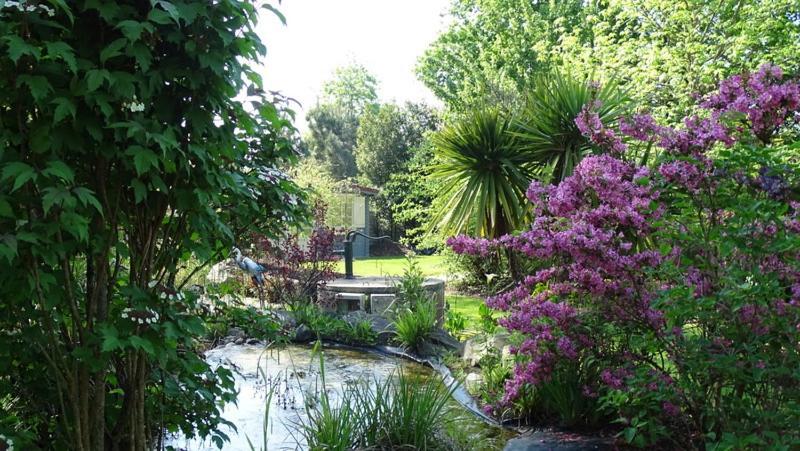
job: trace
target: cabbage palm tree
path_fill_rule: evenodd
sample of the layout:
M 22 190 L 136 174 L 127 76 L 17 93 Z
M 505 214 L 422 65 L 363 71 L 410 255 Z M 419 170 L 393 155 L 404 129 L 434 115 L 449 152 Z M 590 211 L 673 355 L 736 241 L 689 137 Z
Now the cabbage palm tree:
M 548 180 L 552 183 L 557 183 L 572 174 L 575 167 L 584 156 L 595 151 L 588 139 L 582 135 L 575 123 L 575 119 L 587 103 L 599 101 L 599 106 L 596 110 L 604 124 L 611 126 L 615 125 L 630 103 L 627 94 L 621 90 L 616 83 L 610 82 L 597 85 L 587 78 L 582 80 L 557 72 L 538 77 L 532 91 L 528 97 L 525 109 L 516 122 L 514 135 L 516 143 L 522 153 L 549 172 Z
M 530 155 L 519 145 L 510 130 L 512 119 L 494 107 L 476 110 L 448 124 L 432 137 L 436 161 L 431 173 L 431 180 L 437 185 L 434 213 L 431 223 L 432 228 L 448 236 L 459 234 L 488 237 L 497 237 L 511 232 L 520 226 L 527 210 L 525 196 L 526 189 L 535 175 L 535 166 L 531 161 Z

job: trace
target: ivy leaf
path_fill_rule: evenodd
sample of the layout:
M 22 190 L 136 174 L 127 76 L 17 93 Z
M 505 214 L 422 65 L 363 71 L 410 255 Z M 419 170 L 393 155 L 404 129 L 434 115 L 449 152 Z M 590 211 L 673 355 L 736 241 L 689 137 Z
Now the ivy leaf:
M 100 59 L 101 63 L 105 63 L 108 60 L 114 57 L 121 55 L 121 50 L 125 47 L 128 42 L 127 38 L 120 38 L 113 41 L 100 52 Z
M 142 202 L 146 198 L 147 194 L 147 189 L 143 182 L 138 179 L 133 179 L 130 186 L 134 189 L 135 203 L 138 204 Z
M 88 233 L 89 217 L 83 216 L 73 212 L 63 212 L 60 217 L 60 223 L 63 229 L 79 240 L 84 242 L 88 241 Z
M 6 234 L 4 235 L 0 235 L 0 257 L 4 257 L 10 264 L 17 255 L 17 240 L 15 236 L 10 234 Z
M 68 116 L 68 115 L 75 119 L 76 115 L 76 108 L 73 102 L 69 99 L 62 97 L 54 99 L 52 103 L 57 105 L 54 112 L 53 119 L 53 123 L 54 125 L 58 123 Z
M 102 207 L 95 195 L 93 191 L 87 188 L 83 187 L 77 187 L 73 189 L 73 192 L 84 206 L 90 205 L 94 207 L 102 216 L 103 214 Z
M 0 197 L 0 217 L 13 218 L 14 218 L 14 213 L 10 203 L 4 199 Z
M 53 89 L 46 77 L 37 75 L 29 75 L 22 75 L 17 78 L 17 86 L 19 87 L 24 84 L 28 86 L 32 95 L 34 100 L 38 101 L 45 97 L 48 93 L 52 91 Z
M 157 169 L 158 167 L 158 157 L 152 150 L 139 146 L 131 146 L 126 153 L 133 156 L 135 168 L 138 176 L 148 171 L 151 167 Z
M 120 29 L 122 33 L 131 43 L 139 40 L 143 32 L 147 28 L 151 28 L 153 27 L 149 24 L 132 20 L 124 20 L 118 24 L 115 28 Z
M 53 58 L 58 57 L 64 61 L 73 73 L 77 73 L 77 62 L 72 47 L 62 41 L 58 41 L 54 42 L 49 42 L 45 44 L 49 56 Z
M 25 163 L 19 162 L 13 162 L 6 165 L 3 170 L 0 180 L 6 180 L 10 178 L 14 178 L 14 183 L 11 192 L 15 191 L 25 184 L 28 180 L 35 179 L 36 174 L 33 168 Z
M 88 92 L 92 92 L 98 89 L 102 84 L 104 80 L 110 78 L 110 74 L 107 70 L 103 69 L 92 69 L 87 72 L 86 79 L 88 88 Z
M 15 64 L 24 55 L 31 55 L 37 60 L 39 60 L 41 53 L 40 49 L 24 41 L 21 37 L 14 35 L 8 35 L 2 39 L 8 44 L 8 56 Z
M 163 0 L 159 0 L 155 2 L 155 5 L 160 6 L 172 19 L 178 25 L 180 21 L 180 14 L 178 10 L 175 5 L 170 2 Z
M 143 350 L 149 355 L 153 355 L 155 351 L 152 344 L 149 340 L 138 336 L 134 335 L 130 337 L 131 344 L 134 348 Z
M 142 43 L 137 43 L 127 48 L 127 54 L 135 59 L 143 71 L 148 71 L 150 67 L 152 60 L 152 55 L 148 47 Z
M 286 18 L 283 13 L 282 13 L 276 8 L 270 4 L 268 3 L 267 3 L 263 5 L 263 8 L 267 10 L 272 12 L 281 22 L 284 25 L 288 24 L 287 23 Z
M 119 337 L 117 329 L 113 325 L 107 324 L 100 327 L 100 333 L 102 337 L 103 341 L 101 350 L 103 352 L 107 352 L 122 348 L 123 344 Z
M 47 175 L 53 175 L 60 178 L 66 182 L 70 182 L 74 181 L 74 172 L 62 161 L 58 160 L 54 160 L 47 163 L 47 167 L 42 171 L 42 174 Z
M 68 202 L 72 197 L 67 189 L 53 187 L 49 187 L 42 190 L 43 194 L 42 199 L 42 204 L 45 214 L 48 214 L 52 207 L 57 205 L 60 206 Z

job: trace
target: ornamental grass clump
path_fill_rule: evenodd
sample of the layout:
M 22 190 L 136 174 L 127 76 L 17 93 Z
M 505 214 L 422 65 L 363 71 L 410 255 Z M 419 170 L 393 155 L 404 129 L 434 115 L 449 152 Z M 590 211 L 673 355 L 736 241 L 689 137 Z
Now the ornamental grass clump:
M 489 306 L 507 313 L 500 324 L 527 337 L 521 345 L 512 349 L 517 364 L 495 409 L 507 407 L 530 389 L 541 387 L 577 365 L 600 377 L 578 379 L 583 397 L 596 400 L 599 411 L 616 418 L 622 440 L 639 447 L 660 446 L 685 449 L 716 448 L 800 447 L 800 386 L 798 333 L 800 329 L 800 166 L 793 154 L 798 144 L 789 144 L 800 108 L 800 84 L 786 80 L 778 67 L 767 65 L 755 73 L 736 76 L 722 82 L 717 92 L 700 101 L 700 114 L 686 118 L 681 128 L 662 127 L 644 113 L 623 119 L 617 131 L 607 128 L 597 114 L 597 102 L 589 102 L 575 120 L 581 131 L 606 154 L 587 157 L 557 187 L 532 183 L 527 193 L 535 212 L 531 228 L 490 241 L 457 236 L 448 242 L 456 252 L 481 255 L 494 249 L 510 249 L 549 263 L 507 291 L 486 300 Z M 633 156 L 652 146 L 660 151 L 650 167 L 635 164 Z

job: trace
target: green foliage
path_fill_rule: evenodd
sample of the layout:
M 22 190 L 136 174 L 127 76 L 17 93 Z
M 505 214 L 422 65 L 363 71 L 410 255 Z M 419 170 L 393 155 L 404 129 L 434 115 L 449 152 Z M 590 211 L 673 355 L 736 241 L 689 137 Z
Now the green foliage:
M 796 19 L 797 5 L 795 0 L 779 0 L 767 2 L 747 2 L 728 0 L 712 3 L 696 0 L 678 3 L 667 0 L 623 0 L 608 2 L 563 1 L 559 2 L 532 2 L 525 0 L 455 0 L 450 12 L 451 24 L 425 52 L 417 68 L 418 77 L 454 112 L 465 112 L 482 103 L 521 106 L 536 77 L 555 69 L 586 74 L 596 74 L 597 78 L 618 80 L 634 99 L 659 117 L 674 122 L 692 107 L 692 94 L 708 92 L 718 80 L 744 70 L 754 70 L 763 62 L 772 62 L 792 72 L 797 72 L 800 24 Z
M 269 95 L 257 70 L 253 68 L 266 49 L 255 32 L 258 9 L 252 2 L 235 0 L 209 6 L 204 1 L 98 2 L 88 1 L 29 3 L 33 10 L 0 7 L 0 310 L 14 313 L 0 319 L 0 400 L 12 393 L 20 400 L 13 405 L 11 433 L 30 437 L 32 448 L 44 446 L 61 449 L 104 449 L 111 445 L 139 451 L 158 444 L 161 430 L 198 434 L 222 443 L 220 405 L 234 398 L 232 379 L 223 369 L 211 369 L 200 357 L 198 338 L 206 333 L 195 301 L 183 296 L 179 267 L 194 257 L 202 266 L 221 257 L 244 232 L 255 231 L 270 235 L 286 229 L 285 218 L 294 223 L 305 216 L 303 202 L 291 206 L 285 196 L 304 196 L 280 170 L 295 162 L 292 115 L 280 98 Z
M 354 177 L 358 174 L 354 153 L 359 125 L 359 116 L 377 104 L 376 79 L 362 66 L 356 64 L 339 68 L 334 73 L 333 78 L 323 85 L 323 95 L 315 106 L 308 111 L 307 116 L 310 131 L 304 139 L 312 155 L 327 168 L 328 172 L 337 180 Z
M 410 309 L 406 309 L 398 313 L 394 323 L 396 331 L 397 340 L 405 347 L 415 351 L 419 351 L 421 346 L 430 336 L 434 330 L 436 323 L 436 308 L 432 301 L 427 300 L 423 300 L 418 302 Z
M 363 65 L 355 63 L 335 68 L 332 78 L 324 83 L 322 87 L 322 103 L 333 105 L 339 109 L 355 117 L 359 117 L 377 103 L 377 80 Z
M 318 338 L 353 345 L 374 345 L 377 341 L 377 334 L 373 329 L 371 323 L 365 319 L 349 322 L 330 313 L 323 312 L 315 303 L 303 301 L 298 301 L 290 305 L 291 310 L 298 325 L 307 325 Z
M 592 102 L 599 102 L 599 106 L 596 110 L 603 123 L 612 126 L 616 124 L 619 117 L 624 113 L 629 101 L 614 81 L 598 83 L 599 88 L 592 86 L 595 81 L 588 79 L 580 79 L 557 72 L 553 72 L 536 78 L 523 113 L 518 116 L 517 145 L 537 165 L 547 169 L 545 176 L 551 183 L 557 183 L 572 174 L 574 168 L 585 155 L 598 149 L 580 132 L 574 120 L 584 107 Z
M 465 315 L 459 312 L 456 312 L 448 309 L 445 320 L 444 327 L 451 335 L 457 338 L 463 334 L 467 327 L 467 319 Z
M 356 135 L 358 127 L 358 118 L 330 104 L 318 104 L 309 110 L 306 116 L 310 130 L 305 137 L 305 142 L 316 161 L 322 163 L 328 172 L 337 180 L 354 177 L 358 174 L 353 151 L 356 144 Z
M 510 283 L 510 270 L 507 255 L 501 252 L 491 251 L 485 256 L 475 256 L 463 254 L 456 254 L 447 247 L 442 253 L 448 274 L 453 274 L 455 277 L 448 281 L 449 285 L 462 292 L 488 294 L 494 294 L 499 289 L 506 286 Z
M 402 107 L 389 103 L 367 110 L 360 116 L 357 137 L 357 143 L 354 152 L 358 169 L 361 177 L 369 181 L 372 186 L 383 187 L 389 180 L 392 174 L 404 172 L 415 151 L 423 142 L 426 133 L 435 129 L 438 121 L 434 111 L 426 105 L 408 103 Z
M 445 237 L 464 233 L 479 236 L 496 237 L 514 230 L 521 225 L 526 212 L 525 192 L 535 173 L 530 156 L 517 145 L 511 131 L 511 118 L 497 109 L 488 108 L 474 111 L 446 126 L 432 137 L 436 159 L 431 175 L 436 184 L 436 205 L 430 222 L 432 229 L 437 230 Z
M 423 286 L 425 280 L 425 276 L 420 268 L 419 263 L 413 256 L 407 259 L 405 269 L 397 287 L 397 292 L 401 302 L 405 306 L 411 308 L 415 307 L 418 303 L 423 301 L 427 298 L 427 294 Z
M 247 337 L 268 341 L 274 341 L 280 339 L 281 324 L 271 317 L 252 306 L 238 305 L 232 305 L 223 301 L 215 300 L 213 313 L 206 322 L 206 326 L 210 334 L 209 338 L 216 339 L 224 337 L 232 326 L 242 330 Z
M 417 69 L 418 77 L 453 111 L 466 112 L 482 104 L 505 105 L 512 108 L 524 105 L 524 93 L 531 85 L 530 80 L 538 74 L 546 72 L 555 66 L 557 58 L 553 49 L 558 48 L 565 35 L 575 39 L 575 45 L 590 45 L 592 32 L 586 21 L 594 8 L 583 1 L 573 0 L 554 2 L 532 2 L 528 0 L 454 0 L 451 5 L 449 26 L 430 46 L 420 60 Z

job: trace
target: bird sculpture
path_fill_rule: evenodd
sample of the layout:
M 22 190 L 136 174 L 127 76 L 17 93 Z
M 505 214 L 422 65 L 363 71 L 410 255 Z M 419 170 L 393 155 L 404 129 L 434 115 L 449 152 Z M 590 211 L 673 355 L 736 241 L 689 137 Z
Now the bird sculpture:
M 265 282 L 264 273 L 268 271 L 266 267 L 248 257 L 243 256 L 242 252 L 237 247 L 232 248 L 233 258 L 238 267 L 244 271 L 250 274 L 251 278 L 259 293 L 259 301 L 261 309 L 264 310 L 264 293 L 263 291 Z

